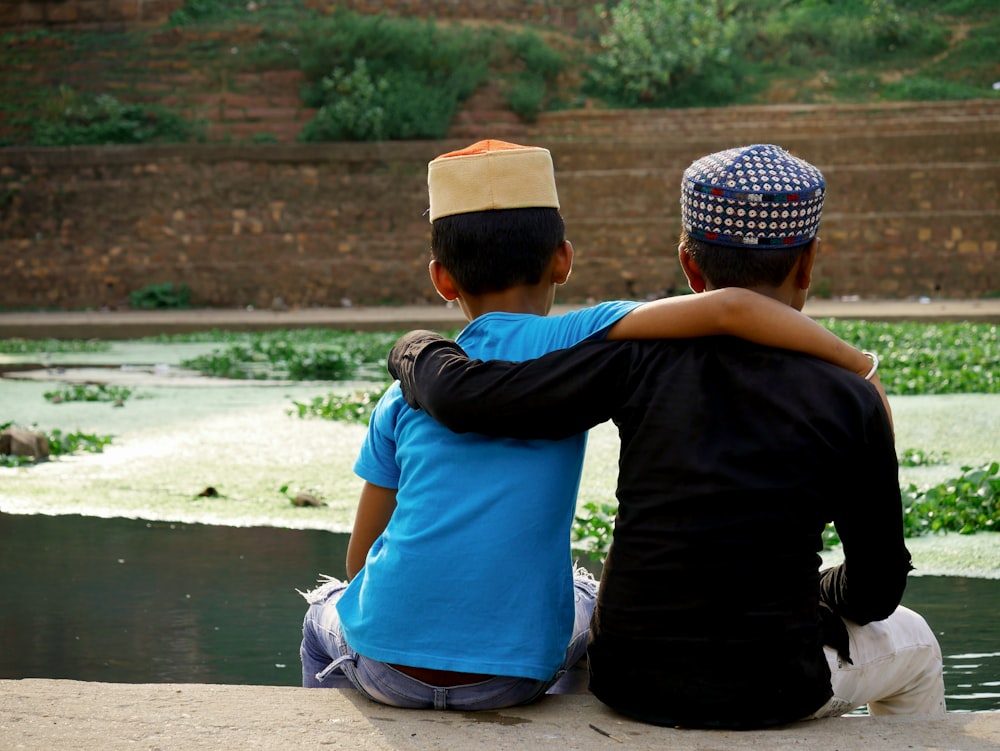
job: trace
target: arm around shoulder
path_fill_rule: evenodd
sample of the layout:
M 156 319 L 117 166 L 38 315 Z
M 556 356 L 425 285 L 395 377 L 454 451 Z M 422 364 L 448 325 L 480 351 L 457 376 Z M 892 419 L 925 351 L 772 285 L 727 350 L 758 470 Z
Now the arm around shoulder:
M 801 352 L 827 361 L 861 375 L 869 371 L 871 363 L 866 356 L 812 319 L 789 305 L 748 289 L 731 287 L 659 300 L 642 305 L 625 316 L 610 329 L 607 339 L 622 339 L 684 338 L 719 335 L 731 335 L 764 345 Z
M 535 360 L 520 362 L 470 360 L 458 345 L 433 334 L 415 332 L 399 341 L 390 354 L 390 372 L 399 379 L 405 397 L 412 406 L 423 410 L 455 432 L 477 432 L 489 435 L 526 439 L 561 439 L 584 431 L 608 419 L 624 391 L 619 385 L 628 375 L 631 355 L 629 343 L 585 342 L 569 349 L 557 351 Z

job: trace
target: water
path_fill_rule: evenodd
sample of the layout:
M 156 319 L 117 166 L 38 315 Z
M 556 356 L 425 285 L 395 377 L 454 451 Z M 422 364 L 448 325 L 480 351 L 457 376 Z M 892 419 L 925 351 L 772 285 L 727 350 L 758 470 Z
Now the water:
M 300 686 L 299 646 L 305 602 L 294 590 L 312 587 L 319 572 L 342 577 L 347 537 L 320 531 L 214 526 L 72 516 L 0 515 L 0 678 L 37 677 L 127 683 L 164 682 Z M 946 693 L 951 711 L 1000 710 L 1000 580 L 939 577 L 911 577 L 903 603 L 923 614 L 938 634 L 945 656 Z
M 266 527 L 242 528 L 86 517 L 0 514 L 0 678 L 39 677 L 128 683 L 173 682 L 274 685 L 302 685 L 298 651 L 306 603 L 294 589 L 309 589 L 320 572 L 343 576 L 347 537 L 318 531 L 300 531 Z

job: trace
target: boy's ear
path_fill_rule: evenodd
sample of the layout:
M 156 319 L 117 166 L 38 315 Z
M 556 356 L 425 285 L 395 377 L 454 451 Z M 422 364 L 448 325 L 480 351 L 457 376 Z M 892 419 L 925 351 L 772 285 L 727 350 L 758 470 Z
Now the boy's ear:
M 451 302 L 455 300 L 460 296 L 460 292 L 451 275 L 437 260 L 431 260 L 428 269 L 432 283 L 439 295 L 447 302 Z
M 816 236 L 802 253 L 795 268 L 795 280 L 797 288 L 806 291 L 810 287 L 811 281 L 811 274 L 821 241 Z
M 707 285 L 702 273 L 683 242 L 678 245 L 678 255 L 680 264 L 688 281 L 689 286 L 693 292 L 700 293 L 706 291 Z
M 569 278 L 572 268 L 574 253 L 572 245 L 568 240 L 564 240 L 557 248 L 553 258 L 552 269 L 552 283 L 559 285 L 565 284 Z

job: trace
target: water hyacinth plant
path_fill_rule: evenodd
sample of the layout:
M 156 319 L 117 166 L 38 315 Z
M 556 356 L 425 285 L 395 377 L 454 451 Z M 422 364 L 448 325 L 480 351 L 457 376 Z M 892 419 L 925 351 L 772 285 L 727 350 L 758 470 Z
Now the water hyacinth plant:
M 183 366 L 212 376 L 241 379 L 279 379 L 301 381 L 337 381 L 357 379 L 385 380 L 385 355 L 399 336 L 399 332 L 371 332 L 359 333 L 320 329 L 302 329 L 245 334 L 214 333 L 226 345 L 209 353 L 184 361 Z M 186 341 L 183 334 L 168 341 Z M 206 341 L 203 337 L 194 341 Z
M 43 395 L 46 400 L 52 403 L 75 402 L 81 401 L 86 402 L 110 402 L 121 405 L 133 394 L 133 390 L 129 387 L 101 384 L 71 384 L 51 391 L 47 391 Z
M 917 322 L 875 322 L 841 319 L 822 319 L 820 323 L 857 348 L 876 352 L 881 358 L 879 375 L 889 395 L 919 395 L 973 393 L 1000 393 L 1000 328 L 996 324 L 960 322 L 927 323 Z M 402 332 L 351 332 L 322 329 L 302 329 L 249 334 L 215 332 L 159 337 L 154 341 L 218 341 L 225 346 L 206 355 L 186 361 L 182 365 L 210 375 L 235 378 L 286 378 L 292 380 L 384 380 L 387 353 Z M 454 338 L 456 331 L 443 334 Z
M 292 380 L 370 380 L 374 384 L 370 390 L 357 390 L 350 394 L 333 393 L 306 403 L 295 402 L 288 415 L 354 421 L 367 424 L 372 409 L 386 388 L 386 354 L 402 332 L 349 332 L 320 329 L 307 329 L 252 334 L 211 332 L 158 337 L 153 341 L 219 342 L 223 346 L 207 355 L 183 363 L 208 375 L 238 378 L 284 378 Z M 856 347 L 877 352 L 881 358 L 880 377 L 889 395 L 1000 394 L 1000 328 L 996 324 L 960 322 L 930 323 L 827 319 L 820 322 Z M 997 463 L 980 468 L 963 467 L 961 477 L 929 488 L 903 488 L 906 535 L 913 536 L 930 533 L 992 531 L 1000 526 Z M 573 528 L 574 546 L 596 559 L 602 559 L 612 538 L 616 502 L 586 503 Z M 899 457 L 902 466 L 926 466 L 948 462 L 948 455 L 908 448 Z M 840 542 L 831 526 L 823 536 L 828 548 Z
M 388 388 L 388 384 L 384 387 L 371 390 L 359 390 L 347 395 L 334 394 L 318 397 L 307 403 L 293 402 L 295 409 L 287 410 L 287 414 L 297 416 L 301 418 L 312 417 L 361 423 L 367 425 L 376 404 Z

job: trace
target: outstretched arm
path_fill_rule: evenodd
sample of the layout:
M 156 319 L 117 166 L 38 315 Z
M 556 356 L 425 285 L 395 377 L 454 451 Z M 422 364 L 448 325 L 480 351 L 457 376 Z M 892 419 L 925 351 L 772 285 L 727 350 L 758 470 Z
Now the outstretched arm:
M 637 307 L 613 325 L 606 336 L 611 340 L 633 339 L 686 338 L 716 335 L 731 335 L 764 345 L 803 352 L 863 375 L 867 374 L 871 364 L 866 356 L 812 319 L 789 305 L 748 289 L 730 287 L 700 293 L 657 300 Z
M 559 439 L 580 433 L 610 418 L 618 404 L 630 391 L 622 386 L 629 373 L 634 342 L 585 342 L 569 349 L 556 351 L 537 359 L 520 362 L 470 360 L 457 344 L 430 331 L 415 331 L 403 336 L 392 349 L 388 363 L 389 373 L 399 381 L 405 398 L 412 407 L 423 409 L 453 431 L 531 439 L 542 438 Z
M 695 294 L 663 299 L 644 304 L 630 312 L 611 327 L 606 338 L 612 340 L 635 339 L 682 338 L 717 335 L 730 335 L 768 346 L 802 352 L 827 361 L 863 376 L 867 375 L 872 368 L 872 361 L 860 351 L 841 339 L 812 319 L 789 305 L 748 289 L 730 287 Z M 869 378 L 882 400 L 891 421 L 891 410 L 882 384 L 874 373 Z

